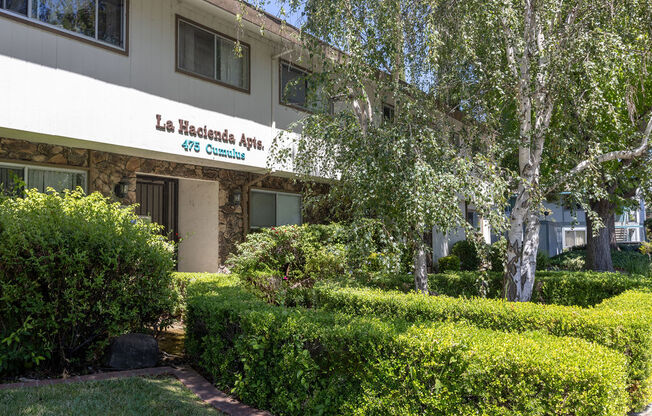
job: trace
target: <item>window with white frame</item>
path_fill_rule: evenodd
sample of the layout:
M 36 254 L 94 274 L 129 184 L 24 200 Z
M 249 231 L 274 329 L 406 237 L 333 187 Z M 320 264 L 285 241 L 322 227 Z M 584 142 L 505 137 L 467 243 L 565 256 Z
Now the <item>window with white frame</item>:
M 28 189 L 36 188 L 40 192 L 46 192 L 47 188 L 52 188 L 58 192 L 68 189 L 71 190 L 80 187 L 86 192 L 87 173 L 84 171 L 56 168 L 10 164 L 0 163 L 0 191 L 9 194 L 14 192 L 19 184 L 24 183 Z
M 250 228 L 253 229 L 285 225 L 300 225 L 302 222 L 301 207 L 301 195 L 261 190 L 252 190 L 250 194 Z
M 575 227 L 573 228 L 564 228 L 562 236 L 563 240 L 563 249 L 579 246 L 586 245 L 586 227 Z
M 126 0 L 0 0 L 0 8 L 7 12 L 45 25 L 56 29 L 118 48 L 125 50 L 126 24 Z
M 250 46 L 242 42 L 239 43 L 239 52 L 235 40 L 191 22 L 177 17 L 178 33 L 177 48 L 178 59 L 177 64 L 178 70 L 202 77 L 244 91 L 249 91 L 250 85 L 249 75 L 250 65 Z

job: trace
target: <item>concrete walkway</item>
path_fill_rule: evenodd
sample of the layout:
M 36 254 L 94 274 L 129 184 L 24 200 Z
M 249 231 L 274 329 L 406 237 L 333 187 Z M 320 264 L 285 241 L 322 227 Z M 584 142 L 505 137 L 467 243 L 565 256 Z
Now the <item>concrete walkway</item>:
M 631 416 L 652 416 L 652 405 L 651 405 L 646 408 L 646 409 L 639 413 L 633 413 L 629 415 Z
M 273 416 L 269 413 L 252 408 L 241 403 L 218 390 L 203 377 L 190 367 L 183 366 L 175 368 L 175 367 L 166 366 L 134 370 L 110 372 L 81 376 L 75 376 L 63 379 L 52 379 L 6 384 L 0 384 L 0 390 L 73 383 L 81 382 L 111 380 L 120 378 L 170 375 L 175 377 L 205 402 L 209 404 L 219 411 L 232 416 Z

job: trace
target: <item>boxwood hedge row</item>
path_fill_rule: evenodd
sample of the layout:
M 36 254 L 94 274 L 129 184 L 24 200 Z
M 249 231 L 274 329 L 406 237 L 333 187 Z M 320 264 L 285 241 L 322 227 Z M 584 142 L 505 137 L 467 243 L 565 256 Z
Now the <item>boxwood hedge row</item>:
M 625 354 L 628 361 L 628 379 L 633 408 L 640 408 L 652 401 L 652 293 L 628 291 L 594 308 L 586 308 L 529 303 L 514 303 L 496 299 L 474 298 L 470 299 L 441 296 L 426 296 L 373 289 L 360 289 L 331 287 L 316 288 L 314 292 L 313 306 L 328 311 L 337 311 L 354 315 L 396 318 L 412 322 L 445 322 L 449 321 L 466 322 L 481 328 L 518 332 L 537 330 L 556 336 L 576 337 L 608 347 Z
M 539 303 L 586 307 L 595 305 L 606 299 L 613 297 L 627 290 L 643 288 L 652 288 L 652 279 L 648 277 L 639 275 L 626 275 L 619 273 L 548 271 L 538 271 L 533 297 L 533 301 Z M 479 296 L 479 272 L 448 272 L 429 276 L 430 289 L 436 293 L 456 297 L 462 296 L 467 297 Z M 488 298 L 498 298 L 502 297 L 503 281 L 503 273 L 488 272 Z
M 244 402 L 269 410 L 278 415 L 331 414 L 375 415 L 549 415 L 624 415 L 628 407 L 626 360 L 621 354 L 599 345 L 574 338 L 560 338 L 537 332 L 514 334 L 477 328 L 463 323 L 412 323 L 399 319 L 381 319 L 363 316 L 353 317 L 336 312 L 270 306 L 228 281 L 217 278 L 214 282 L 189 283 L 186 322 L 186 348 L 191 359 L 222 389 L 230 388 Z
M 605 299 L 615 296 L 627 290 L 635 289 L 652 288 L 652 278 L 640 275 L 627 275 L 619 273 L 552 271 L 538 271 L 532 301 L 538 303 L 588 307 L 599 303 Z M 443 273 L 429 275 L 429 288 L 435 294 L 457 297 L 479 297 L 480 280 L 480 273 L 468 271 L 448 271 Z M 363 286 L 374 287 L 386 290 L 396 290 L 408 292 L 414 289 L 413 275 L 377 275 Z M 503 286 L 503 273 L 487 272 L 487 298 L 501 298 Z

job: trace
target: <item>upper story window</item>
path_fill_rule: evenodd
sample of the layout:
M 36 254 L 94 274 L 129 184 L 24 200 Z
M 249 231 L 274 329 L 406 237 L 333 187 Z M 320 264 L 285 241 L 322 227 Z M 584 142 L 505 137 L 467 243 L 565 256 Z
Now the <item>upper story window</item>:
M 280 103 L 301 110 L 309 111 L 326 110 L 332 112 L 333 110 L 332 105 L 311 83 L 309 78 L 310 72 L 284 61 L 280 61 Z
M 237 44 L 235 40 L 192 22 L 177 17 L 177 71 L 201 77 L 231 87 L 247 92 L 250 88 L 250 46 L 240 41 L 239 54 L 236 48 Z
M 98 43 L 125 50 L 126 40 L 126 0 L 0 0 L 0 9 L 8 15 L 27 19 L 61 31 L 65 33 L 78 36 L 83 39 L 96 40 Z
M 390 123 L 394 121 L 395 113 L 395 111 L 394 106 L 386 103 L 383 103 L 383 121 L 386 122 L 390 122 Z
M 59 192 L 66 190 L 73 190 L 78 186 L 86 190 L 87 175 L 85 171 L 24 165 L 6 164 L 2 163 L 0 166 L 0 192 L 12 194 L 16 189 L 16 184 L 22 182 L 30 189 L 35 188 L 40 192 L 46 192 L 47 188 L 52 188 Z

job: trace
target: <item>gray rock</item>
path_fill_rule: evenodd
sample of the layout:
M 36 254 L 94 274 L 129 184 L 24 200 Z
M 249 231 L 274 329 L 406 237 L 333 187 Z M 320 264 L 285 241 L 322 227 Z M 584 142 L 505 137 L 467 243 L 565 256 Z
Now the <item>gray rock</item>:
M 157 340 L 149 335 L 134 333 L 121 335 L 113 341 L 110 347 L 107 359 L 107 365 L 112 368 L 124 370 L 131 369 L 152 367 L 156 365 L 159 359 L 159 352 Z

